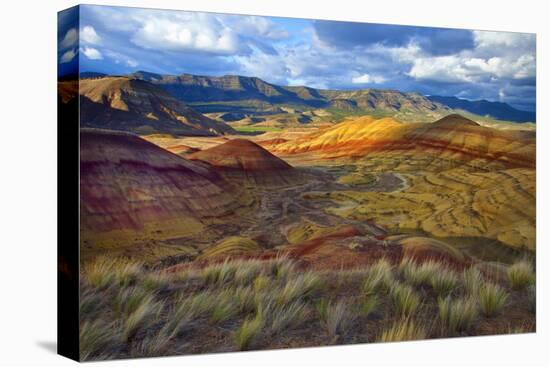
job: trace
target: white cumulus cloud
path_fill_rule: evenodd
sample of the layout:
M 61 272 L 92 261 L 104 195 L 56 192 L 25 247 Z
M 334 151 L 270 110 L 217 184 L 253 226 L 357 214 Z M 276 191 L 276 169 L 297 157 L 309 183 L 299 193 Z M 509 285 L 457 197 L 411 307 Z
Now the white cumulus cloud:
M 535 34 L 524 33 L 504 32 L 482 31 L 473 31 L 474 41 L 478 49 L 485 48 L 495 49 L 493 47 L 502 47 L 514 49 L 529 49 L 534 50 L 535 44 Z
M 132 59 L 127 59 L 126 62 L 127 65 L 134 68 L 138 66 L 139 65 L 138 62 Z
M 232 21 L 228 22 L 231 28 L 240 34 L 251 36 L 255 35 L 267 38 L 273 40 L 281 40 L 290 37 L 290 33 L 286 30 L 277 26 L 274 22 L 267 18 L 258 16 L 244 16 L 236 18 Z M 232 19 L 226 17 L 226 21 Z
M 103 59 L 103 57 L 100 51 L 94 48 L 90 47 L 85 47 L 81 49 L 81 51 L 88 59 L 93 60 L 99 60 Z
M 101 44 L 101 37 L 100 37 L 92 26 L 83 26 L 80 32 L 80 38 L 83 42 L 91 44 L 97 44 L 95 45 Z
M 66 48 L 74 46 L 78 41 L 78 33 L 76 29 L 72 28 L 68 30 L 63 39 L 61 42 L 61 48 Z
M 231 54 L 236 52 L 239 48 L 238 36 L 229 28 L 225 26 L 219 19 L 211 15 L 202 13 L 175 13 L 171 15 L 167 15 L 164 13 L 156 13 L 143 19 L 141 24 L 132 39 L 132 42 L 141 47 L 149 49 L 159 49 L 173 51 L 179 51 L 192 50 L 220 54 Z
M 67 51 L 61 56 L 60 63 L 67 63 L 71 61 L 75 56 L 76 55 L 76 51 L 73 49 Z
M 363 74 L 355 77 L 352 77 L 352 83 L 357 84 L 366 84 L 370 83 L 377 84 L 384 83 L 386 80 L 386 78 L 382 76 L 373 75 L 367 74 Z

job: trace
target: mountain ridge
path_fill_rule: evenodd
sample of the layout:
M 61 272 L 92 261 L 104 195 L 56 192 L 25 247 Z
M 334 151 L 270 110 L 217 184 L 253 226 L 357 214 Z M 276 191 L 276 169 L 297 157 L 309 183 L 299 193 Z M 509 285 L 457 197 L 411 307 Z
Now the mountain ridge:
M 516 122 L 536 122 L 536 116 L 533 112 L 519 110 L 505 103 L 482 100 L 471 101 L 455 97 L 435 96 L 425 96 L 417 92 L 404 92 L 393 89 L 383 89 L 373 88 L 350 90 L 318 89 L 306 86 L 282 86 L 267 82 L 259 78 L 236 75 L 210 76 L 187 74 L 177 75 L 164 75 L 139 71 L 130 75 L 148 80 L 163 87 L 180 99 L 187 102 L 224 102 L 240 100 L 257 100 L 274 104 L 295 104 L 315 108 L 322 108 L 337 109 L 352 112 L 370 112 L 374 110 L 387 113 L 403 111 L 448 113 L 456 109 L 462 110 L 483 117 Z
M 191 107 L 178 100 L 161 88 L 144 80 L 124 77 L 93 77 L 95 78 L 82 79 L 79 84 L 78 93 L 80 100 L 80 117 L 82 127 L 100 128 L 141 133 L 166 133 L 188 135 L 221 135 L 229 133 L 235 133 L 233 129 L 224 123 L 213 120 L 203 115 Z
M 448 106 L 454 109 L 460 109 L 483 116 L 487 116 L 501 120 L 505 119 L 516 122 L 536 122 L 536 112 L 533 112 L 521 110 L 515 108 L 506 103 L 493 101 L 489 101 L 484 99 L 480 100 L 472 100 L 472 101 L 451 96 L 427 96 L 428 99 Z

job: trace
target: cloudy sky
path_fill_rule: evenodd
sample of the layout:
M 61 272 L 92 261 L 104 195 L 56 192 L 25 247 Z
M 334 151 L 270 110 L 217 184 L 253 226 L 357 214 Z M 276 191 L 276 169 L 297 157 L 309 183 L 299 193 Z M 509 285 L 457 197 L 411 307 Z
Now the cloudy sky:
M 202 13 L 99 6 L 80 6 L 80 24 L 65 19 L 60 14 L 59 53 L 60 68 L 80 60 L 80 71 L 94 71 L 112 74 L 124 74 L 139 70 L 170 74 L 190 73 L 204 75 L 236 74 L 259 77 L 269 82 L 282 85 L 305 85 L 318 88 L 340 89 L 389 88 L 432 95 L 455 96 L 468 99 L 485 99 L 510 103 L 520 109 L 535 110 L 535 80 L 536 70 L 535 36 L 531 34 L 480 31 L 311 20 Z

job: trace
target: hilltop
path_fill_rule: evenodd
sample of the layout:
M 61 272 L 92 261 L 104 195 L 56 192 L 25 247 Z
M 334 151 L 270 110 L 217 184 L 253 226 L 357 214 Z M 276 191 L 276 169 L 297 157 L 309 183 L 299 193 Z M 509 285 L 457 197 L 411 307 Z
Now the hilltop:
M 234 132 L 232 128 L 222 122 L 215 121 L 209 118 L 175 98 L 162 89 L 146 81 L 124 77 L 96 77 L 81 80 L 79 85 L 81 126 L 142 133 L 153 133 L 157 132 L 186 135 L 219 135 Z
M 259 145 L 249 140 L 243 139 L 234 139 L 210 148 L 187 155 L 186 158 L 193 160 L 200 160 L 222 170 L 228 177 L 240 180 L 243 178 L 250 182 L 264 186 L 282 185 L 297 181 L 300 176 L 293 167 L 283 160 L 277 157 Z

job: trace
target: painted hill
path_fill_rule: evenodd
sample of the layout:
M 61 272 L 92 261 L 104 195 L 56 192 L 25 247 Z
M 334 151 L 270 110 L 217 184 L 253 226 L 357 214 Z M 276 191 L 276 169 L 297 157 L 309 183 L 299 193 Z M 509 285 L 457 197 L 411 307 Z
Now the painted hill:
M 536 140 L 534 132 L 499 130 L 481 126 L 474 122 L 459 115 L 453 114 L 428 125 L 419 126 L 407 134 L 406 138 L 415 142 L 416 147 L 436 152 L 444 152 L 446 157 L 461 159 L 465 160 L 482 159 L 490 161 L 498 161 L 509 166 L 535 167 L 535 146 Z
M 180 135 L 217 135 L 235 132 L 232 128 L 222 122 L 218 122 L 208 118 L 170 95 L 162 89 L 146 81 L 121 77 L 105 77 L 101 78 L 81 79 L 79 91 L 80 95 L 81 126 L 142 133 L 154 133 L 159 132 Z
M 137 232 L 142 236 L 155 232 L 154 238 L 189 235 L 201 230 L 203 226 L 201 220 L 206 217 L 214 217 L 230 213 L 237 206 L 234 197 L 224 180 L 212 169 L 187 160 L 129 133 L 83 128 L 80 134 L 80 151 L 81 233 L 84 240 L 94 243 L 101 240 L 101 233 L 110 232 L 109 239 L 121 237 L 121 241 L 135 239 Z
M 234 139 L 227 142 L 205 150 L 197 152 L 189 156 L 190 159 L 197 159 L 205 161 L 214 166 L 250 171 L 277 170 L 287 170 L 293 168 L 281 159 L 275 156 L 257 144 L 249 140 L 243 139 Z
M 278 154 L 291 154 L 313 152 L 321 156 L 337 158 L 352 157 L 362 157 L 374 152 L 406 151 L 432 155 L 442 159 L 461 160 L 483 159 L 502 162 L 502 164 L 535 167 L 535 135 L 531 132 L 498 130 L 481 126 L 475 122 L 459 115 L 451 114 L 431 124 L 404 124 L 392 118 L 378 119 L 368 116 L 348 120 L 329 128 L 296 140 L 270 146 L 270 149 Z
M 471 101 L 455 97 L 437 96 L 428 96 L 427 98 L 431 101 L 445 105 L 453 109 L 458 109 L 482 116 L 487 116 L 495 119 L 512 121 L 517 122 L 536 122 L 536 113 L 527 111 L 518 110 L 505 103 L 499 102 L 492 102 L 484 100 Z
M 234 139 L 222 144 L 188 155 L 187 158 L 194 160 L 199 160 L 221 169 L 228 177 L 237 178 L 242 178 L 243 176 L 254 183 L 264 185 L 278 185 L 293 182 L 297 179 L 299 175 L 294 168 L 283 160 L 277 157 L 254 142 L 244 139 Z

